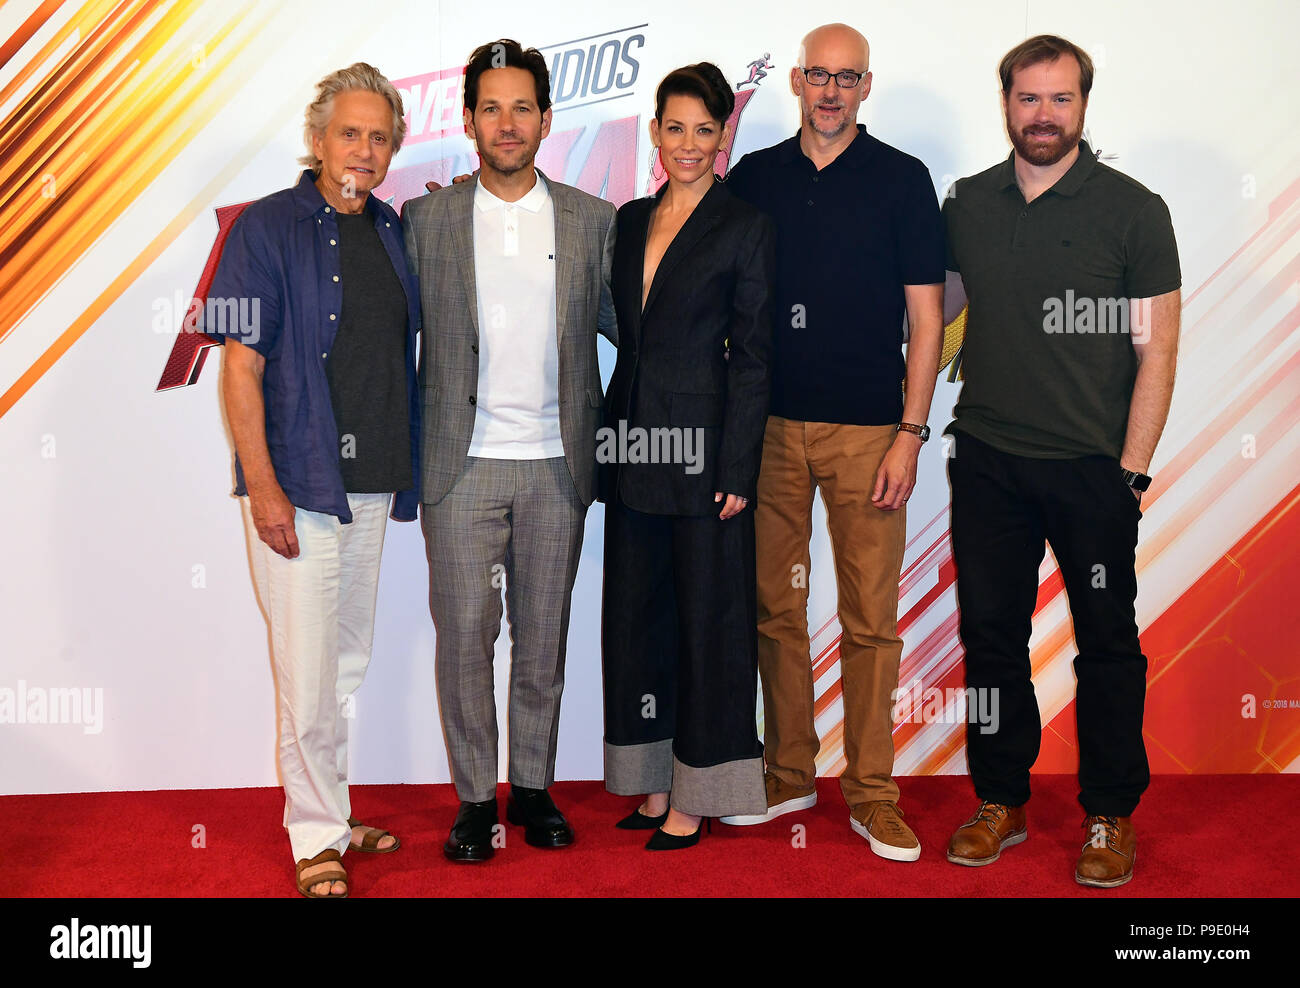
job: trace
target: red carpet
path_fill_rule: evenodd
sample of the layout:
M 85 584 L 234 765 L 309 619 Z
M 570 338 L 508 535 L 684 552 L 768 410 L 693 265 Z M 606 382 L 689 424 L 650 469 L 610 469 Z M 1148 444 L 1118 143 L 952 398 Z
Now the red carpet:
M 1300 807 L 1300 776 L 1157 776 L 1135 817 L 1139 843 L 1136 877 L 1129 885 L 1110 891 L 1086 889 L 1073 882 L 1073 864 L 1083 838 L 1073 776 L 1035 776 L 1027 842 L 1008 850 L 995 865 L 977 869 L 953 866 L 944 859 L 947 838 L 976 806 L 966 777 L 901 778 L 902 808 L 922 843 L 922 859 L 909 865 L 879 859 L 851 829 L 836 779 L 820 779 L 818 807 L 753 829 L 715 825 L 696 848 L 671 853 L 647 853 L 641 846 L 648 835 L 617 830 L 613 825 L 636 801 L 608 795 L 599 782 L 558 783 L 551 791 L 578 831 L 578 842 L 567 850 L 545 851 L 526 846 L 520 828 L 508 827 L 507 846 L 485 865 L 457 866 L 444 861 L 440 849 L 458 805 L 450 785 L 354 787 L 354 812 L 368 823 L 385 826 L 401 837 L 403 848 L 390 855 L 346 854 L 355 896 L 670 896 L 1209 897 L 1294 896 L 1300 894 L 1300 856 L 1294 852 L 1296 810 Z M 92 896 L 295 896 L 288 840 L 279 824 L 283 797 L 277 788 L 0 797 L 0 843 L 6 896 Z M 207 847 L 192 847 L 196 825 L 202 827 Z M 805 826 L 800 848 L 791 827 Z

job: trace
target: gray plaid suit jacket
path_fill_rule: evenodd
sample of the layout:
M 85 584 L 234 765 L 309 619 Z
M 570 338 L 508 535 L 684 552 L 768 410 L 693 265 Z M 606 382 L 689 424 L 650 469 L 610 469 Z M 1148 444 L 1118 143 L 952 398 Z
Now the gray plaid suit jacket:
M 422 390 L 422 502 L 433 504 L 441 501 L 464 471 L 475 422 L 479 339 L 473 236 L 473 201 L 478 177 L 407 202 L 402 213 L 408 260 L 420 283 L 423 317 L 420 381 Z M 570 476 L 583 503 L 590 504 L 595 497 L 595 444 L 604 405 L 595 341 L 598 330 L 617 345 L 616 319 L 610 284 L 617 216 L 613 204 L 547 178 L 555 214 L 559 410 L 562 440 Z

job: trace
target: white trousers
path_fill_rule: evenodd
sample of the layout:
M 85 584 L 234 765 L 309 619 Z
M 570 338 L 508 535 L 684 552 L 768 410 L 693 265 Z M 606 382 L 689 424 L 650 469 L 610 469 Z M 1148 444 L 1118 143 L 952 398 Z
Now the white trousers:
M 279 766 L 286 798 L 283 824 L 288 832 L 295 861 L 311 858 L 331 847 L 343 854 L 350 843 L 347 745 L 351 695 L 360 687 L 371 655 L 379 567 L 391 495 L 384 494 L 347 495 L 354 522 L 345 526 L 333 515 L 296 509 L 294 525 L 300 554 L 292 560 L 279 555 L 258 538 L 246 496 L 241 501 L 258 601 L 269 624 L 278 700 Z

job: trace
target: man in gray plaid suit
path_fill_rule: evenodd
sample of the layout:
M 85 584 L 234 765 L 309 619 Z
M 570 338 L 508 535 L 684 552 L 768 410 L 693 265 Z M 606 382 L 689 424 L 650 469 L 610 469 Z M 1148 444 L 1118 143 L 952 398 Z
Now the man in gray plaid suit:
M 595 443 L 603 401 L 596 346 L 596 331 L 617 340 L 609 277 L 616 229 L 613 205 L 547 178 L 532 163 L 551 122 L 549 75 L 544 55 L 505 39 L 479 47 L 469 59 L 464 86 L 466 129 L 481 155 L 477 178 L 408 202 L 404 214 L 406 246 L 421 287 L 423 315 L 422 521 L 430 567 L 431 608 L 436 628 L 436 674 L 443 727 L 460 808 L 443 853 L 457 863 L 490 859 L 497 816 L 497 728 L 493 682 L 494 643 L 500 632 L 503 582 L 513 640 L 509 706 L 509 822 L 523 826 L 527 843 L 552 849 L 573 843 L 573 830 L 546 792 L 553 780 L 571 594 L 580 554 L 586 510 L 595 495 Z

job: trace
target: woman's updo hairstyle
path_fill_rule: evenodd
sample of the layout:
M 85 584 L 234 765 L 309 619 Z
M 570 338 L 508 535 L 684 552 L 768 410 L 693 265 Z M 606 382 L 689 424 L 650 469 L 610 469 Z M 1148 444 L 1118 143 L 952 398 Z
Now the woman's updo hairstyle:
M 661 122 L 668 97 L 675 95 L 687 95 L 699 98 L 712 118 L 725 125 L 735 107 L 735 97 L 731 85 L 718 67 L 710 62 L 701 62 L 673 70 L 659 84 L 656 94 L 656 110 L 655 119 Z

